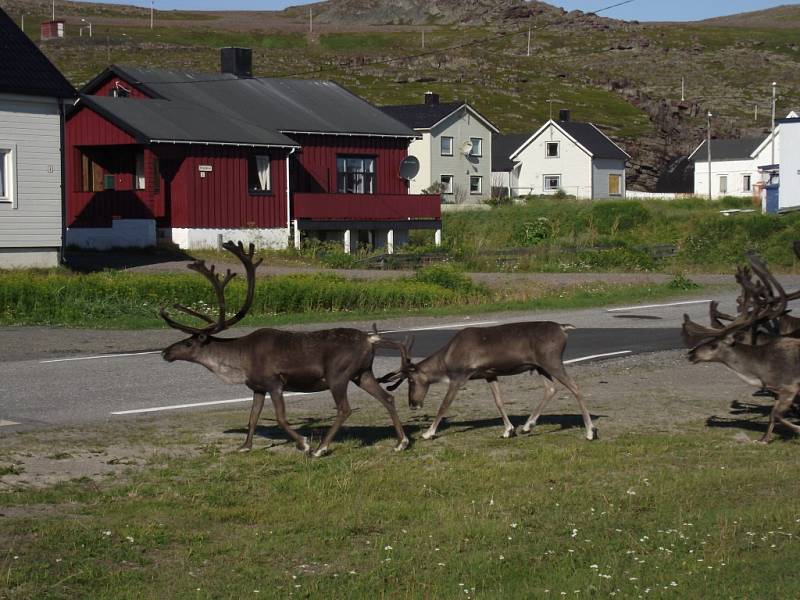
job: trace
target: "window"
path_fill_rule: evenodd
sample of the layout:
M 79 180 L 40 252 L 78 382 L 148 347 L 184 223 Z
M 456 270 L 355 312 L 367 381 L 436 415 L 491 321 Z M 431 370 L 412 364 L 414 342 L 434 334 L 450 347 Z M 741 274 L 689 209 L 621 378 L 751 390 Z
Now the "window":
M 546 158 L 559 158 L 560 142 L 546 142 Z
M 544 191 L 554 191 L 560 189 L 560 175 L 544 175 Z
M 139 151 L 135 157 L 135 172 L 134 181 L 136 190 L 144 190 L 146 185 L 145 170 L 144 151 Z
M 749 192 L 752 188 L 751 183 L 751 175 L 744 175 L 743 178 L 742 190 L 745 192 Z
M 482 194 L 482 176 L 470 176 L 470 194 Z
M 249 160 L 248 175 L 248 187 L 250 192 L 261 193 L 266 193 L 271 192 L 271 180 L 270 157 L 267 155 L 255 155 Z
M 94 192 L 103 191 L 103 178 L 104 172 L 102 167 L 91 159 L 85 154 L 81 154 L 81 174 L 80 187 L 79 191 L 86 192 Z
M 11 185 L 11 151 L 7 149 L 0 149 L 0 201 L 10 202 L 12 200 Z
M 441 156 L 453 156 L 453 138 L 444 136 L 440 138 Z
M 609 192 L 609 195 L 616 196 L 621 195 L 621 183 L 622 179 L 621 175 L 617 174 L 609 174 L 609 184 L 608 188 Z
M 375 174 L 374 158 L 368 157 L 357 157 L 348 156 L 337 158 L 337 193 L 373 194 Z
M 482 157 L 482 138 L 472 137 L 471 136 L 470 141 L 472 145 L 469 155 L 473 157 Z
M 727 183 L 727 175 L 721 175 L 719 178 L 719 193 L 722 194 L 726 194 L 728 190 Z
M 441 175 L 440 180 L 442 187 L 442 193 L 447 194 L 453 194 L 453 175 Z

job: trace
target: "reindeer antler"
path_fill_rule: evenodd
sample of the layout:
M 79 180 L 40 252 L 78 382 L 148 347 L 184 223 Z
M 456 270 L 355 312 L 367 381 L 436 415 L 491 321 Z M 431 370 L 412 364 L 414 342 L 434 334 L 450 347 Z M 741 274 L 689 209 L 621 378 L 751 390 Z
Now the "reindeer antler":
M 180 304 L 174 304 L 173 308 L 191 316 L 201 319 L 208 324 L 204 327 L 195 327 L 179 323 L 170 317 L 165 308 L 160 309 L 160 315 L 167 323 L 171 327 L 192 335 L 205 333 L 209 335 L 223 331 L 242 319 L 248 312 L 253 302 L 255 287 L 255 269 L 262 263 L 261 259 L 253 261 L 255 250 L 254 244 L 250 243 L 247 253 L 241 241 L 237 244 L 231 241 L 223 243 L 224 248 L 239 258 L 245 268 L 247 280 L 247 290 L 245 300 L 239 311 L 230 318 L 226 320 L 226 309 L 225 288 L 236 275 L 229 268 L 224 275 L 216 274 L 214 265 L 206 266 L 205 261 L 201 260 L 190 263 L 187 267 L 208 279 L 214 290 L 217 299 L 218 313 L 216 320 L 205 314 Z
M 408 378 L 410 372 L 414 367 L 410 357 L 410 351 L 414 342 L 414 337 L 410 336 L 405 338 L 403 342 L 397 344 L 401 354 L 401 365 L 400 369 L 386 374 L 376 380 L 380 383 L 396 382 L 393 385 L 387 386 L 387 390 L 392 391 L 401 385 L 404 380 Z

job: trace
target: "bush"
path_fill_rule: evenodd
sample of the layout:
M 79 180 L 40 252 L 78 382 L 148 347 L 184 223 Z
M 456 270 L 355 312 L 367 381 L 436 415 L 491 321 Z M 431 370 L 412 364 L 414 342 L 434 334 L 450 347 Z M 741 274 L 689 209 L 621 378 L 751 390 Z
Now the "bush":
M 432 265 L 423 267 L 416 271 L 415 276 L 416 281 L 427 284 L 435 285 L 462 294 L 467 295 L 477 290 L 477 288 L 470 278 L 457 268 L 450 265 Z

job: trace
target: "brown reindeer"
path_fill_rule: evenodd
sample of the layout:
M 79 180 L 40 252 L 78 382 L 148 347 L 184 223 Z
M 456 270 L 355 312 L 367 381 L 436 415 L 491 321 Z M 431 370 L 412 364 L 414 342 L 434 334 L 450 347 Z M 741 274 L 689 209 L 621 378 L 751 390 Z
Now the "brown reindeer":
M 252 305 L 255 287 L 255 271 L 261 260 L 253 261 L 254 247 L 252 243 L 246 253 L 241 242 L 237 245 L 229 241 L 222 246 L 237 257 L 246 269 L 247 290 L 244 304 L 233 316 L 226 318 L 225 287 L 235 275 L 229 269 L 224 276 L 216 275 L 214 266 L 207 267 L 203 260 L 192 263 L 187 266 L 207 278 L 214 289 L 219 309 L 216 319 L 177 303 L 175 309 L 206 322 L 205 327 L 193 327 L 177 323 L 163 308 L 160 314 L 167 324 L 192 336 L 167 347 L 161 354 L 166 361 L 184 360 L 202 365 L 228 384 L 244 384 L 253 391 L 253 400 L 246 438 L 239 451 L 251 450 L 254 433 L 267 393 L 272 400 L 277 421 L 302 452 L 312 453 L 307 438 L 294 431 L 286 421 L 284 395 L 285 391 L 308 392 L 330 390 L 337 408 L 336 417 L 313 456 L 318 457 L 325 454 L 338 430 L 351 413 L 347 392 L 349 382 L 353 382 L 375 398 L 387 409 L 394 425 L 398 441 L 395 450 L 404 450 L 409 443 L 395 408 L 393 397 L 379 385 L 372 370 L 376 346 L 399 347 L 399 343 L 381 338 L 374 326 L 371 334 L 347 327 L 310 332 L 294 332 L 264 328 L 238 338 L 219 338 L 214 335 L 230 327 L 244 317 Z
M 800 428 L 783 418 L 800 390 L 800 339 L 794 336 L 796 330 L 785 314 L 788 296 L 778 282 L 759 258 L 751 253 L 748 257 L 750 266 L 760 281 L 754 284 L 749 277 L 736 277 L 744 289 L 738 304 L 739 314 L 735 317 L 718 313 L 714 302 L 711 307 L 712 327 L 704 327 L 692 321 L 684 314 L 683 339 L 696 342 L 689 352 L 689 359 L 692 363 L 705 362 L 720 362 L 728 367 L 747 383 L 771 392 L 776 398 L 766 431 L 760 442 L 769 443 L 777 420 L 799 434 Z M 728 324 L 722 324 L 722 320 L 730 320 Z
M 409 348 L 402 348 L 402 368 L 380 378 L 380 382 L 396 382 L 387 389 L 396 389 L 403 380 L 408 380 L 409 405 L 413 408 L 421 407 L 431 384 L 447 380 L 449 386 L 436 417 L 427 431 L 421 436 L 425 439 L 433 438 L 442 419 L 461 388 L 469 379 L 485 379 L 489 385 L 504 426 L 503 438 L 513 437 L 516 432 L 505 411 L 497 377 L 530 372 L 541 373 L 545 388 L 544 397 L 522 428 L 523 433 L 530 432 L 544 408 L 556 393 L 553 378 L 563 384 L 576 398 L 581 410 L 588 440 L 596 439 L 597 433 L 578 387 L 566 372 L 562 358 L 567 339 L 567 332 L 575 327 L 552 322 L 524 322 L 488 327 L 468 327 L 458 332 L 443 349 L 415 364 L 411 361 L 408 354 Z

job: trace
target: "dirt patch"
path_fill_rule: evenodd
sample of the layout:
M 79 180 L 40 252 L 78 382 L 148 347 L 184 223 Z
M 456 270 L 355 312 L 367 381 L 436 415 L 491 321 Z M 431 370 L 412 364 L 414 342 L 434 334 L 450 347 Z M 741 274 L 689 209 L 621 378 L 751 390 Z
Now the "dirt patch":
M 690 365 L 680 350 L 626 357 L 585 365 L 573 365 L 569 369 L 583 391 L 603 443 L 611 443 L 624 434 L 695 431 L 713 427 L 730 429 L 732 441 L 754 440 L 764 432 L 771 401 L 767 398 L 752 398 L 752 390 L 719 365 Z M 0 488 L 7 490 L 22 487 L 42 487 L 83 477 L 99 483 L 111 477 L 117 479 L 169 457 L 193 457 L 205 452 L 233 452 L 243 441 L 248 408 L 236 410 L 214 410 L 129 420 L 122 425 L 94 426 L 90 429 L 69 428 L 23 433 L 0 439 Z M 470 435 L 473 430 L 495 430 L 499 437 L 503 430 L 487 384 L 476 380 L 463 388 L 439 431 L 440 437 Z M 388 452 L 394 443 L 390 423 L 384 410 L 358 389 L 351 395 L 355 411 L 339 435 L 340 445 L 344 437 Z M 561 387 L 529 438 L 533 444 L 538 435 L 583 435 L 582 424 L 576 401 Z M 291 401 L 288 414 L 294 427 L 318 441 L 334 416 L 333 402 L 326 394 Z M 501 380 L 501 387 L 512 422 L 519 427 L 542 396 L 542 388 L 536 377 L 522 375 Z M 438 442 L 420 440 L 420 434 L 430 423 L 442 399 L 446 385 L 433 386 L 422 411 L 412 412 L 407 406 L 405 385 L 395 392 L 401 417 L 417 446 L 430 445 L 432 450 Z M 277 427 L 270 409 L 265 410 L 258 429 L 253 451 L 295 452 L 281 429 Z M 776 432 L 788 438 L 792 435 L 780 429 Z

